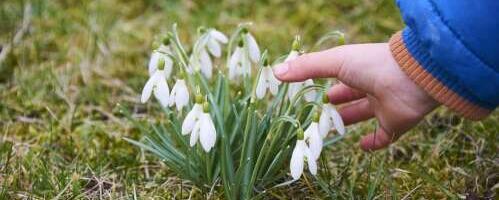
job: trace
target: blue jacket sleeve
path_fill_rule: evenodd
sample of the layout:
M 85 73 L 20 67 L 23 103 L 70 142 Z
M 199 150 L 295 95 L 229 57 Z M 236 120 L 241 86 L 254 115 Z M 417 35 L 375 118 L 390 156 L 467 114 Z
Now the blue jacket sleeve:
M 406 27 L 402 32 L 393 36 L 390 42 L 392 53 L 403 70 L 419 85 L 438 101 L 467 117 L 473 119 L 481 119 L 494 110 L 499 103 L 499 1 L 493 0 L 472 1 L 466 0 L 397 0 Z

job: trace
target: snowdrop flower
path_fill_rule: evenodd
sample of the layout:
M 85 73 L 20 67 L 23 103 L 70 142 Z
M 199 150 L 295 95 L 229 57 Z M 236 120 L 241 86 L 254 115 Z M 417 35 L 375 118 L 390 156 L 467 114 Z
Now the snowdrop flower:
M 246 43 L 247 52 L 248 50 L 249 57 L 253 63 L 257 63 L 259 61 L 260 57 L 260 50 L 258 45 L 254 37 L 249 33 L 248 29 L 244 28 L 242 30 L 242 38 L 244 42 L 245 45 Z
M 248 49 L 244 48 L 244 44 L 243 40 L 238 41 L 238 45 L 231 56 L 229 62 L 229 78 L 231 81 L 240 80 L 239 77 L 245 75 L 250 76 L 251 72 L 251 62 L 249 57 L 248 56 L 247 50 Z
M 270 66 L 268 64 L 266 59 L 264 62 L 264 67 L 263 67 L 257 83 L 256 90 L 256 97 L 260 99 L 264 97 L 267 90 L 268 89 L 269 90 L 271 94 L 276 95 L 278 91 L 278 87 L 281 82 L 277 79 L 276 79 Z
M 184 135 L 191 134 L 190 139 L 190 147 L 194 146 L 197 142 L 199 140 L 203 149 L 208 152 L 214 147 L 216 140 L 216 130 L 213 122 L 211 117 L 209 113 L 209 106 L 207 102 L 202 105 L 203 98 L 199 94 L 196 98 L 196 102 L 191 111 L 187 115 L 183 122 L 182 127 L 182 134 Z
M 221 32 L 217 30 L 212 28 L 213 29 L 209 29 L 206 33 L 206 44 L 208 51 L 209 49 L 210 54 L 214 56 L 215 57 L 220 57 L 222 52 L 221 45 L 221 44 L 225 44 L 228 42 L 228 38 Z
M 340 115 L 333 105 L 329 104 L 329 99 L 327 95 L 328 94 L 324 94 L 323 99 L 322 112 L 320 116 L 319 124 L 319 128 L 320 134 L 322 138 L 326 137 L 330 129 L 334 126 L 334 127 L 338 132 L 338 133 L 342 135 L 345 134 L 345 129 L 343 121 Z
M 173 67 L 173 63 L 171 59 L 171 58 L 167 55 L 172 53 L 170 45 L 170 39 L 168 38 L 164 38 L 158 48 L 155 48 L 155 49 L 151 55 L 148 66 L 149 74 L 151 77 L 157 69 L 158 63 L 160 59 L 163 59 L 165 63 L 164 72 L 166 78 L 168 79 L 170 76 L 172 72 Z
M 317 160 L 312 156 L 311 155 L 310 150 L 305 141 L 305 137 L 302 129 L 298 129 L 297 141 L 294 150 L 293 150 L 291 159 L 290 164 L 290 171 L 292 176 L 294 180 L 298 180 L 301 176 L 303 172 L 304 166 L 304 162 L 307 161 L 308 163 L 308 167 L 311 174 L 316 175 L 317 173 Z
M 315 113 L 313 117 L 312 123 L 309 126 L 305 131 L 304 134 L 305 141 L 309 142 L 308 143 L 309 148 L 310 152 L 310 156 L 315 159 L 318 159 L 322 150 L 323 144 L 322 138 L 319 132 L 319 126 L 318 121 L 319 123 L 319 117 L 318 113 Z
M 203 75 L 207 78 L 210 79 L 212 76 L 213 64 L 211 59 L 206 49 L 202 49 L 196 54 L 192 53 L 189 59 L 189 65 L 187 69 L 187 73 L 191 74 L 195 71 L 196 71 L 200 70 Z
M 159 101 L 162 106 L 165 107 L 168 105 L 169 99 L 169 88 L 165 78 L 165 73 L 164 69 L 166 64 L 164 59 L 159 59 L 159 61 L 157 65 L 157 69 L 154 73 L 149 79 L 146 83 L 142 91 L 141 100 L 142 104 L 143 103 L 147 102 L 153 92 L 154 92 L 154 95 Z
M 303 88 L 314 84 L 313 80 L 312 79 L 308 79 L 302 82 L 294 82 L 289 84 L 288 92 L 287 95 L 289 99 L 291 99 Z M 308 91 L 304 94 L 304 97 L 307 102 L 311 102 L 315 100 L 316 96 L 316 91 L 312 90 Z
M 187 105 L 189 102 L 189 92 L 184 79 L 184 75 L 183 72 L 180 72 L 179 78 L 176 82 L 172 89 L 170 97 L 169 105 L 170 107 L 174 105 L 175 104 L 178 111 L 181 111 L 183 107 Z
M 209 79 L 212 77 L 213 64 L 211 58 L 209 54 L 213 55 L 215 57 L 220 57 L 222 52 L 221 45 L 228 42 L 228 38 L 224 34 L 220 32 L 215 29 L 210 29 L 206 30 L 201 28 L 202 35 L 199 40 L 195 44 L 193 52 L 190 57 L 189 62 L 188 71 L 191 75 L 195 70 L 200 70 L 205 77 Z

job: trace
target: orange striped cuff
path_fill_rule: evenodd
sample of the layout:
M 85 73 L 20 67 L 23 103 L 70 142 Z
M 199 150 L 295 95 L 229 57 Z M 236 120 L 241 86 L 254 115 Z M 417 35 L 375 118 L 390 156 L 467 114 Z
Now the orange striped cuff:
M 473 120 L 479 120 L 487 116 L 491 111 L 473 104 L 460 96 L 436 79 L 432 74 L 428 72 L 419 64 L 407 50 L 402 37 L 401 31 L 392 36 L 389 42 L 390 49 L 393 56 L 401 68 L 413 81 L 427 92 L 431 96 L 436 100 L 466 118 Z

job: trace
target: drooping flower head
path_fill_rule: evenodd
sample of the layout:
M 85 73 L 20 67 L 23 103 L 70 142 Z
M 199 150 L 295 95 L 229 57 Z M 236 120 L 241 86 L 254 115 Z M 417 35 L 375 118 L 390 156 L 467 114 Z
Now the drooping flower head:
M 312 79 L 307 79 L 307 80 L 300 82 L 293 82 L 289 84 L 288 93 L 287 91 L 287 96 L 289 99 L 293 99 L 298 92 L 305 87 L 315 84 L 314 83 Z M 291 51 L 288 55 L 284 62 L 289 62 L 295 59 L 300 55 L 299 50 L 299 38 L 296 38 L 293 42 Z M 317 93 L 313 90 L 309 90 L 311 91 L 307 91 L 304 95 L 304 99 L 308 102 L 311 102 L 315 100 Z
M 153 92 L 155 94 L 154 95 L 163 107 L 167 107 L 168 106 L 169 98 L 169 89 L 168 85 L 166 81 L 164 69 L 166 64 L 164 59 L 160 58 L 158 63 L 157 65 L 157 69 L 149 79 L 146 83 L 142 91 L 141 100 L 142 103 L 145 103 L 150 97 Z
M 213 148 L 216 142 L 216 130 L 212 119 L 209 113 L 209 106 L 208 102 L 204 101 L 202 96 L 198 94 L 195 99 L 195 103 L 191 111 L 187 115 L 182 124 L 182 134 L 185 135 L 190 134 L 190 146 L 194 146 L 197 142 L 199 140 L 203 149 L 208 152 Z
M 180 112 L 185 105 L 186 107 L 189 102 L 189 92 L 184 79 L 185 75 L 182 69 L 179 73 L 178 78 L 175 84 L 172 89 L 170 97 L 169 105 L 170 107 L 174 105 L 176 105 L 177 110 Z
M 229 80 L 236 81 L 241 80 L 240 77 L 243 76 L 250 76 L 252 70 L 251 65 L 259 62 L 260 56 L 260 50 L 258 45 L 254 37 L 249 32 L 247 28 L 243 28 L 239 37 L 238 44 L 231 56 L 228 64 L 229 70 Z
M 290 162 L 290 171 L 292 176 L 294 180 L 298 180 L 301 176 L 303 172 L 304 166 L 304 162 L 308 162 L 308 167 L 311 174 L 316 175 L 317 173 L 317 162 L 315 158 L 311 154 L 311 152 L 305 141 L 305 135 L 302 129 L 300 127 L 297 132 L 297 139 L 296 144 L 293 150 L 292 155 Z
M 154 45 L 154 49 L 151 55 L 148 66 L 149 74 L 151 77 L 157 69 L 158 63 L 160 59 L 163 59 L 165 63 L 164 70 L 164 74 L 167 79 L 169 78 L 172 72 L 173 66 L 173 62 L 169 56 L 168 55 L 172 53 L 170 45 L 170 38 L 168 37 L 164 37 L 159 45 Z
M 322 150 L 323 144 L 322 138 L 319 132 L 319 113 L 315 112 L 311 123 L 307 129 L 306 129 L 304 134 L 305 140 L 307 143 L 309 147 L 310 151 L 310 156 L 315 159 L 318 159 Z
M 278 91 L 278 86 L 279 86 L 281 82 L 275 77 L 267 59 L 265 59 L 264 62 L 264 66 L 261 71 L 257 84 L 256 89 L 256 97 L 260 99 L 264 98 L 265 95 L 267 90 L 268 89 L 272 95 L 276 95 Z
M 247 28 L 243 28 L 242 31 L 242 38 L 244 42 L 246 48 L 249 55 L 249 57 L 253 63 L 257 63 L 259 61 L 260 57 L 260 50 L 258 45 L 255 39 L 248 30 Z
M 346 131 L 345 130 L 344 124 L 342 119 L 340 115 L 333 105 L 330 104 L 329 101 L 327 94 L 324 94 L 322 103 L 322 111 L 320 116 L 319 125 L 320 135 L 321 133 L 322 139 L 326 137 L 329 131 L 333 127 L 337 130 L 340 135 L 344 135 Z
M 209 79 L 212 77 L 213 64 L 211 58 L 209 54 L 217 58 L 221 56 L 222 51 L 221 44 L 224 44 L 228 42 L 227 38 L 224 34 L 217 30 L 212 28 L 210 29 L 200 28 L 199 30 L 201 34 L 200 38 L 196 42 L 194 46 L 193 51 L 189 59 L 189 63 L 188 72 L 191 73 L 195 70 L 200 70 L 205 77 Z
M 229 79 L 232 81 L 236 81 L 240 80 L 240 77 L 245 75 L 248 76 L 251 74 L 251 62 L 249 58 L 247 53 L 247 49 L 244 48 L 244 44 L 243 40 L 239 40 L 236 48 L 230 58 L 229 63 Z

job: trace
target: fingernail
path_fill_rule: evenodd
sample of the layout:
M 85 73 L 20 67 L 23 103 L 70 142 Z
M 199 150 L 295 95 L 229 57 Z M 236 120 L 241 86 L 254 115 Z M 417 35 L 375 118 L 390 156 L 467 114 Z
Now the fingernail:
M 277 76 L 281 76 L 287 73 L 289 69 L 289 65 L 286 63 L 283 63 L 276 65 L 273 69 L 274 74 Z

